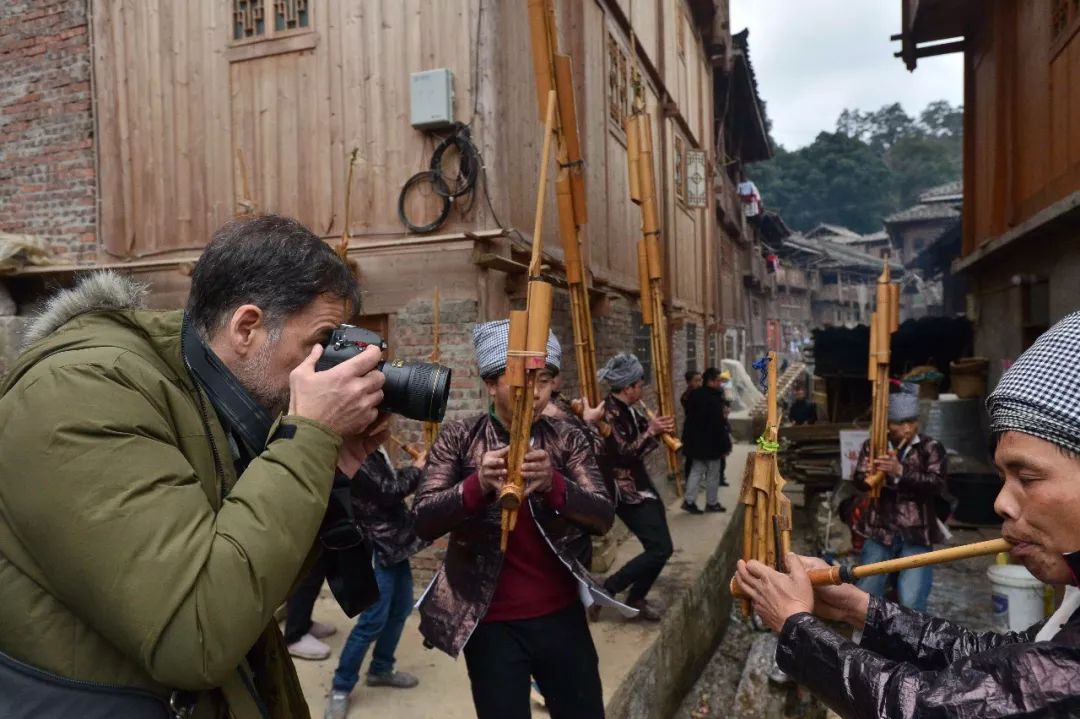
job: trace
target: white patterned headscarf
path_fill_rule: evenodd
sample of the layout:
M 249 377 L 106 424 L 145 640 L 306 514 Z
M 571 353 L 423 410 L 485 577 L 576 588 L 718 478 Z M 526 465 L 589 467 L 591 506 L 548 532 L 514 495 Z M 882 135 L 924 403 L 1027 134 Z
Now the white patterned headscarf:
M 597 373 L 598 379 L 608 384 L 612 389 L 620 390 L 633 384 L 644 377 L 644 369 L 641 363 L 635 355 L 628 353 L 619 353 L 612 357 Z
M 489 379 L 501 375 L 506 369 L 507 364 L 509 321 L 504 320 L 475 324 L 473 332 L 473 340 L 479 371 L 482 378 Z M 546 352 L 545 367 L 557 375 L 561 367 L 561 346 L 554 334 L 549 330 Z
M 1003 375 L 996 388 L 987 399 L 991 431 L 996 434 L 1007 431 L 1021 432 L 1050 442 L 1080 455 L 1080 311 L 1067 316 L 1040 337 Z

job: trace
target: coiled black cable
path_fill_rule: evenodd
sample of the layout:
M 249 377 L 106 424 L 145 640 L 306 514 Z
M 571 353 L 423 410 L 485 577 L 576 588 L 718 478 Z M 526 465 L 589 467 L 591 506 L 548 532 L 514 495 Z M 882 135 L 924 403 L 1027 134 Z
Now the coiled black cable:
M 415 234 L 429 233 L 439 228 L 447 219 L 453 201 L 473 192 L 482 170 L 483 163 L 479 151 L 472 142 L 469 126 L 461 123 L 456 123 L 451 134 L 442 140 L 433 153 L 428 170 L 417 173 L 410 177 L 403 186 L 398 198 L 398 210 L 399 218 L 405 227 Z M 429 181 L 434 192 L 443 199 L 439 216 L 429 224 L 419 225 L 412 222 L 406 213 L 405 206 L 407 195 L 416 186 Z M 459 156 L 457 176 L 451 184 L 442 169 L 444 154 L 452 147 L 457 151 Z

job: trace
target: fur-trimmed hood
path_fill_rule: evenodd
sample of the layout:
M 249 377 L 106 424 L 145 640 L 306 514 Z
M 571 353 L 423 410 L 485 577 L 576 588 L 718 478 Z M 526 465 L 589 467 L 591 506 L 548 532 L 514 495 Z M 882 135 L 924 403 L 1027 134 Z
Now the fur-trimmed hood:
M 72 288 L 61 290 L 47 300 L 41 309 L 31 321 L 24 334 L 24 348 L 52 334 L 65 324 L 81 315 L 92 312 L 144 309 L 148 286 L 140 283 L 129 277 L 112 271 L 102 270 L 82 276 Z

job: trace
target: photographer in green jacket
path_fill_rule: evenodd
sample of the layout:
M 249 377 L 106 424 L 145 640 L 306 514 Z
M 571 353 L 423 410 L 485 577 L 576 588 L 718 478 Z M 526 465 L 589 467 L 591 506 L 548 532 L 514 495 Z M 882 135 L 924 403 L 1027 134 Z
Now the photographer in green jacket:
M 0 386 L 0 715 L 7 717 L 171 717 L 217 718 L 308 717 L 308 709 L 273 616 L 317 544 L 329 548 L 319 560 L 342 571 L 330 587 L 353 612 L 371 598 L 354 595 L 365 579 L 341 569 L 363 563 L 362 545 L 347 536 L 351 518 L 333 516 L 334 496 L 385 436 L 377 407 L 383 397 L 375 347 L 331 369 L 315 373 L 321 342 L 357 309 L 359 290 L 347 265 L 313 233 L 292 219 L 269 215 L 233 221 L 219 230 L 196 265 L 186 313 L 138 310 L 143 288 L 115 274 L 98 273 L 56 296 L 28 330 L 28 346 Z

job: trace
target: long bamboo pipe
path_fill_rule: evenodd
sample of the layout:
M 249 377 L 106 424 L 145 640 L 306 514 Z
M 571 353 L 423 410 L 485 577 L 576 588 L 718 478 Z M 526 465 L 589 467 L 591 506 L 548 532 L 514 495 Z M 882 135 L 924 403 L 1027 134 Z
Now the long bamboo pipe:
M 808 574 L 812 586 L 825 586 L 851 583 L 868 576 L 893 573 L 911 569 L 1005 552 L 1012 548 L 1012 544 L 1002 538 L 942 549 L 912 556 L 852 567 L 838 566 L 810 570 Z M 740 586 L 737 577 L 733 577 L 730 584 L 732 595 L 739 598 L 744 598 L 748 596 Z
M 399 438 L 393 435 L 390 436 L 391 441 L 410 456 L 413 461 L 417 460 L 422 456 L 422 452 L 407 444 Z
M 669 433 L 665 432 L 660 435 L 660 437 L 667 448 L 672 452 L 677 452 L 681 450 L 683 446 L 681 440 Z M 656 420 L 656 415 L 643 401 L 639 403 L 649 420 Z

